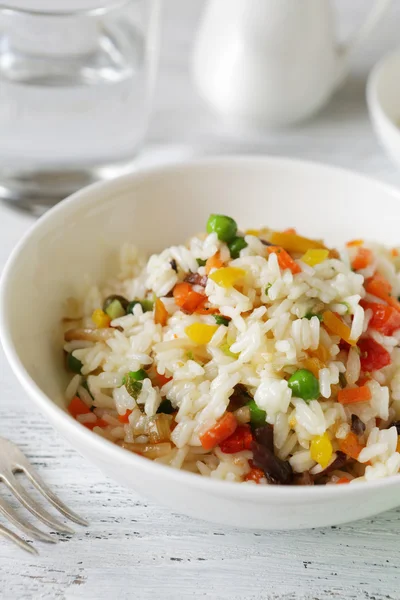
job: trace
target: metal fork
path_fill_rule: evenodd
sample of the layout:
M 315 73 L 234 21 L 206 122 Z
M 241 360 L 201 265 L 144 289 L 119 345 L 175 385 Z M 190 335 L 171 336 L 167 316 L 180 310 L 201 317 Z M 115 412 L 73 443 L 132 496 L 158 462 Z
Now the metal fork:
M 37 503 L 15 476 L 16 472 L 23 472 L 40 493 L 65 517 L 78 524 L 88 526 L 87 522 L 72 511 L 56 496 L 44 482 L 17 446 L 8 440 L 0 437 L 0 481 L 4 483 L 27 510 L 31 512 L 34 516 L 50 528 L 60 533 L 70 534 L 75 533 L 72 529 L 55 518 Z M 42 531 L 21 517 L 4 499 L 0 498 L 0 514 L 7 518 L 13 525 L 29 536 L 45 542 L 54 543 L 58 540 Z M 4 526 L 0 524 L 0 535 L 9 539 L 28 552 L 37 554 L 37 550 L 16 534 Z

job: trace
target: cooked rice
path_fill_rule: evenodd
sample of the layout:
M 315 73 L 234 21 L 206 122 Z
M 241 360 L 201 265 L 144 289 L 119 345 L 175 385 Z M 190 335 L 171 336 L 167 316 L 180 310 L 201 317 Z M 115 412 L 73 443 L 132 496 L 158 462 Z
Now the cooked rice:
M 239 389 L 253 399 L 257 408 L 265 412 L 265 427 L 273 426 L 274 459 L 296 474 L 308 473 L 318 483 L 370 480 L 397 474 L 400 468 L 396 419 L 400 417 L 400 329 L 372 328 L 377 303 L 389 309 L 387 299 L 365 291 L 365 281 L 380 274 L 389 286 L 392 300 L 400 294 L 400 259 L 397 252 L 375 244 L 348 245 L 338 259 L 334 253 L 312 267 L 300 253 L 289 252 L 297 269 L 282 268 L 279 254 L 270 251 L 260 238 L 267 240 L 271 232 L 264 230 L 245 234 L 246 246 L 237 258 L 231 259 L 228 246 L 213 233 L 193 237 L 186 246 L 172 246 L 146 260 L 133 246 L 125 244 L 121 250 L 119 271 L 113 280 L 85 290 L 81 298 L 68 300 L 67 317 L 75 320 L 72 327 L 95 329 L 92 312 L 102 307 L 107 296 L 116 293 L 130 299 L 160 299 L 169 315 L 165 325 L 156 322 L 154 310 L 145 311 L 139 301 L 129 313 L 115 318 L 110 323 L 111 336 L 94 342 L 84 336 L 66 341 L 64 349 L 82 364 L 81 372 L 72 377 L 65 394 L 67 402 L 78 396 L 87 408 L 75 417 L 79 422 L 112 441 L 134 445 L 133 451 L 154 457 L 154 445 L 164 444 L 165 452 L 154 458 L 157 462 L 218 479 L 263 484 L 279 482 L 266 469 L 257 475 L 258 462 L 253 455 L 253 445 L 232 453 L 222 451 L 225 446 L 203 449 L 202 440 L 227 412 L 234 411 L 240 427 L 247 431 L 250 412 L 247 406 L 231 407 L 230 403 Z M 367 372 L 363 366 L 365 359 L 357 346 L 343 343 L 343 339 L 324 324 L 323 311 L 332 311 L 347 329 L 350 340 L 377 344 L 388 359 L 385 364 Z M 295 397 L 287 380 L 313 357 L 316 362 L 320 397 L 311 400 Z M 355 435 L 351 430 L 352 414 L 357 415 L 366 430 L 356 438 L 361 450 L 357 456 L 349 454 L 345 463 L 330 471 L 312 449 L 321 439 L 330 442 L 329 466 L 343 456 L 343 444 Z M 171 292 L 190 272 L 206 280 L 205 286 L 193 284 L 192 291 L 203 295 L 209 311 L 196 312 L 181 309 Z M 207 274 L 204 262 L 217 255 L 224 266 L 244 270 L 242 280 L 229 287 L 222 287 Z M 223 324 L 219 323 L 208 342 L 199 344 L 188 337 L 187 328 L 194 324 L 217 325 L 213 310 L 228 320 Z M 337 401 L 341 391 L 359 387 L 369 388 L 370 400 L 346 404 Z M 149 376 L 140 381 L 140 389 L 136 395 L 129 392 L 126 380 L 128 374 L 144 368 Z M 173 414 L 166 432 L 157 437 L 163 423 L 159 416 L 166 398 L 170 401 Z M 351 269 L 361 247 L 368 253 L 370 263 L 357 270 Z

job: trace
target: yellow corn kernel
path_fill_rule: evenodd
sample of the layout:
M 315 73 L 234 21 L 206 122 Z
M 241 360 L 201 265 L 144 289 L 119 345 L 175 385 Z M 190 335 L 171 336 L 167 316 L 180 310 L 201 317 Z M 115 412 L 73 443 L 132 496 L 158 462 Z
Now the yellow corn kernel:
M 316 357 L 311 357 L 313 358 L 308 358 L 303 361 L 302 362 L 302 366 L 306 369 L 312 372 L 315 377 L 319 379 L 319 370 L 325 367 L 326 365 Z
M 245 235 L 250 235 L 258 237 L 260 234 L 260 230 L 254 229 L 249 229 L 245 231 Z
M 198 344 L 208 344 L 217 330 L 219 325 L 209 325 L 201 323 L 194 323 L 186 327 L 185 330 L 186 335 L 194 342 Z
M 270 242 L 274 245 L 283 247 L 289 253 L 293 252 L 304 253 L 311 249 L 326 249 L 323 243 L 317 240 L 314 240 L 303 237 L 296 234 L 290 234 L 282 232 L 273 232 L 270 237 Z
M 329 437 L 326 431 L 323 435 L 314 437 L 311 442 L 310 447 L 310 452 L 311 458 L 317 462 L 324 469 L 328 466 L 331 460 L 333 454 L 333 450 L 331 442 Z
M 239 281 L 245 276 L 246 272 L 242 269 L 234 267 L 225 267 L 217 270 L 210 274 L 209 277 L 211 279 L 218 285 L 222 287 L 227 288 L 231 287 Z
M 322 262 L 328 258 L 329 251 L 325 249 L 310 249 L 300 258 L 303 262 L 312 267 Z
M 111 322 L 111 318 L 101 309 L 97 309 L 93 311 L 92 316 L 92 320 L 98 329 L 99 328 L 105 328 L 109 327 Z
M 319 359 L 321 362 L 326 363 L 330 358 L 330 354 L 328 350 L 324 345 L 320 343 L 317 349 L 309 351 L 312 355 Z

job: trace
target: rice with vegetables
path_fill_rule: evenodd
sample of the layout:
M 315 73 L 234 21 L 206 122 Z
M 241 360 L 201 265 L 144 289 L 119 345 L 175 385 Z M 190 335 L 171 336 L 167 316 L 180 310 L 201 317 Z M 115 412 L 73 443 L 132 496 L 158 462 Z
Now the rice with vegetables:
M 342 252 L 327 248 L 322 241 L 305 238 L 292 229 L 281 232 L 266 229 L 238 232 L 234 219 L 221 215 L 210 215 L 205 232 L 194 237 L 185 245 L 170 247 L 146 260 L 132 246 L 122 246 L 120 273 L 101 288 L 89 288 L 81 299 L 67 300 L 65 347 L 67 369 L 74 373 L 66 391 L 69 413 L 86 427 L 122 447 L 160 463 L 217 479 L 258 484 L 342 484 L 385 477 L 399 473 L 400 393 L 400 260 L 397 250 L 358 240 L 350 241 Z

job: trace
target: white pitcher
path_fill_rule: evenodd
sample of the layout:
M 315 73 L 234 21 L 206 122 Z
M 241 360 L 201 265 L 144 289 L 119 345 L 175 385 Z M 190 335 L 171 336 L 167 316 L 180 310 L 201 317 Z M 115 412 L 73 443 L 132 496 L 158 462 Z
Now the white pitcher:
M 343 81 L 348 69 L 349 55 L 370 33 L 392 0 L 376 0 L 370 13 L 358 30 L 346 45 L 338 46 L 335 40 L 333 14 L 328 0 L 208 0 L 195 43 L 192 66 L 193 78 L 201 95 L 216 111 L 229 118 L 271 126 L 284 126 L 308 117 L 320 108 Z

